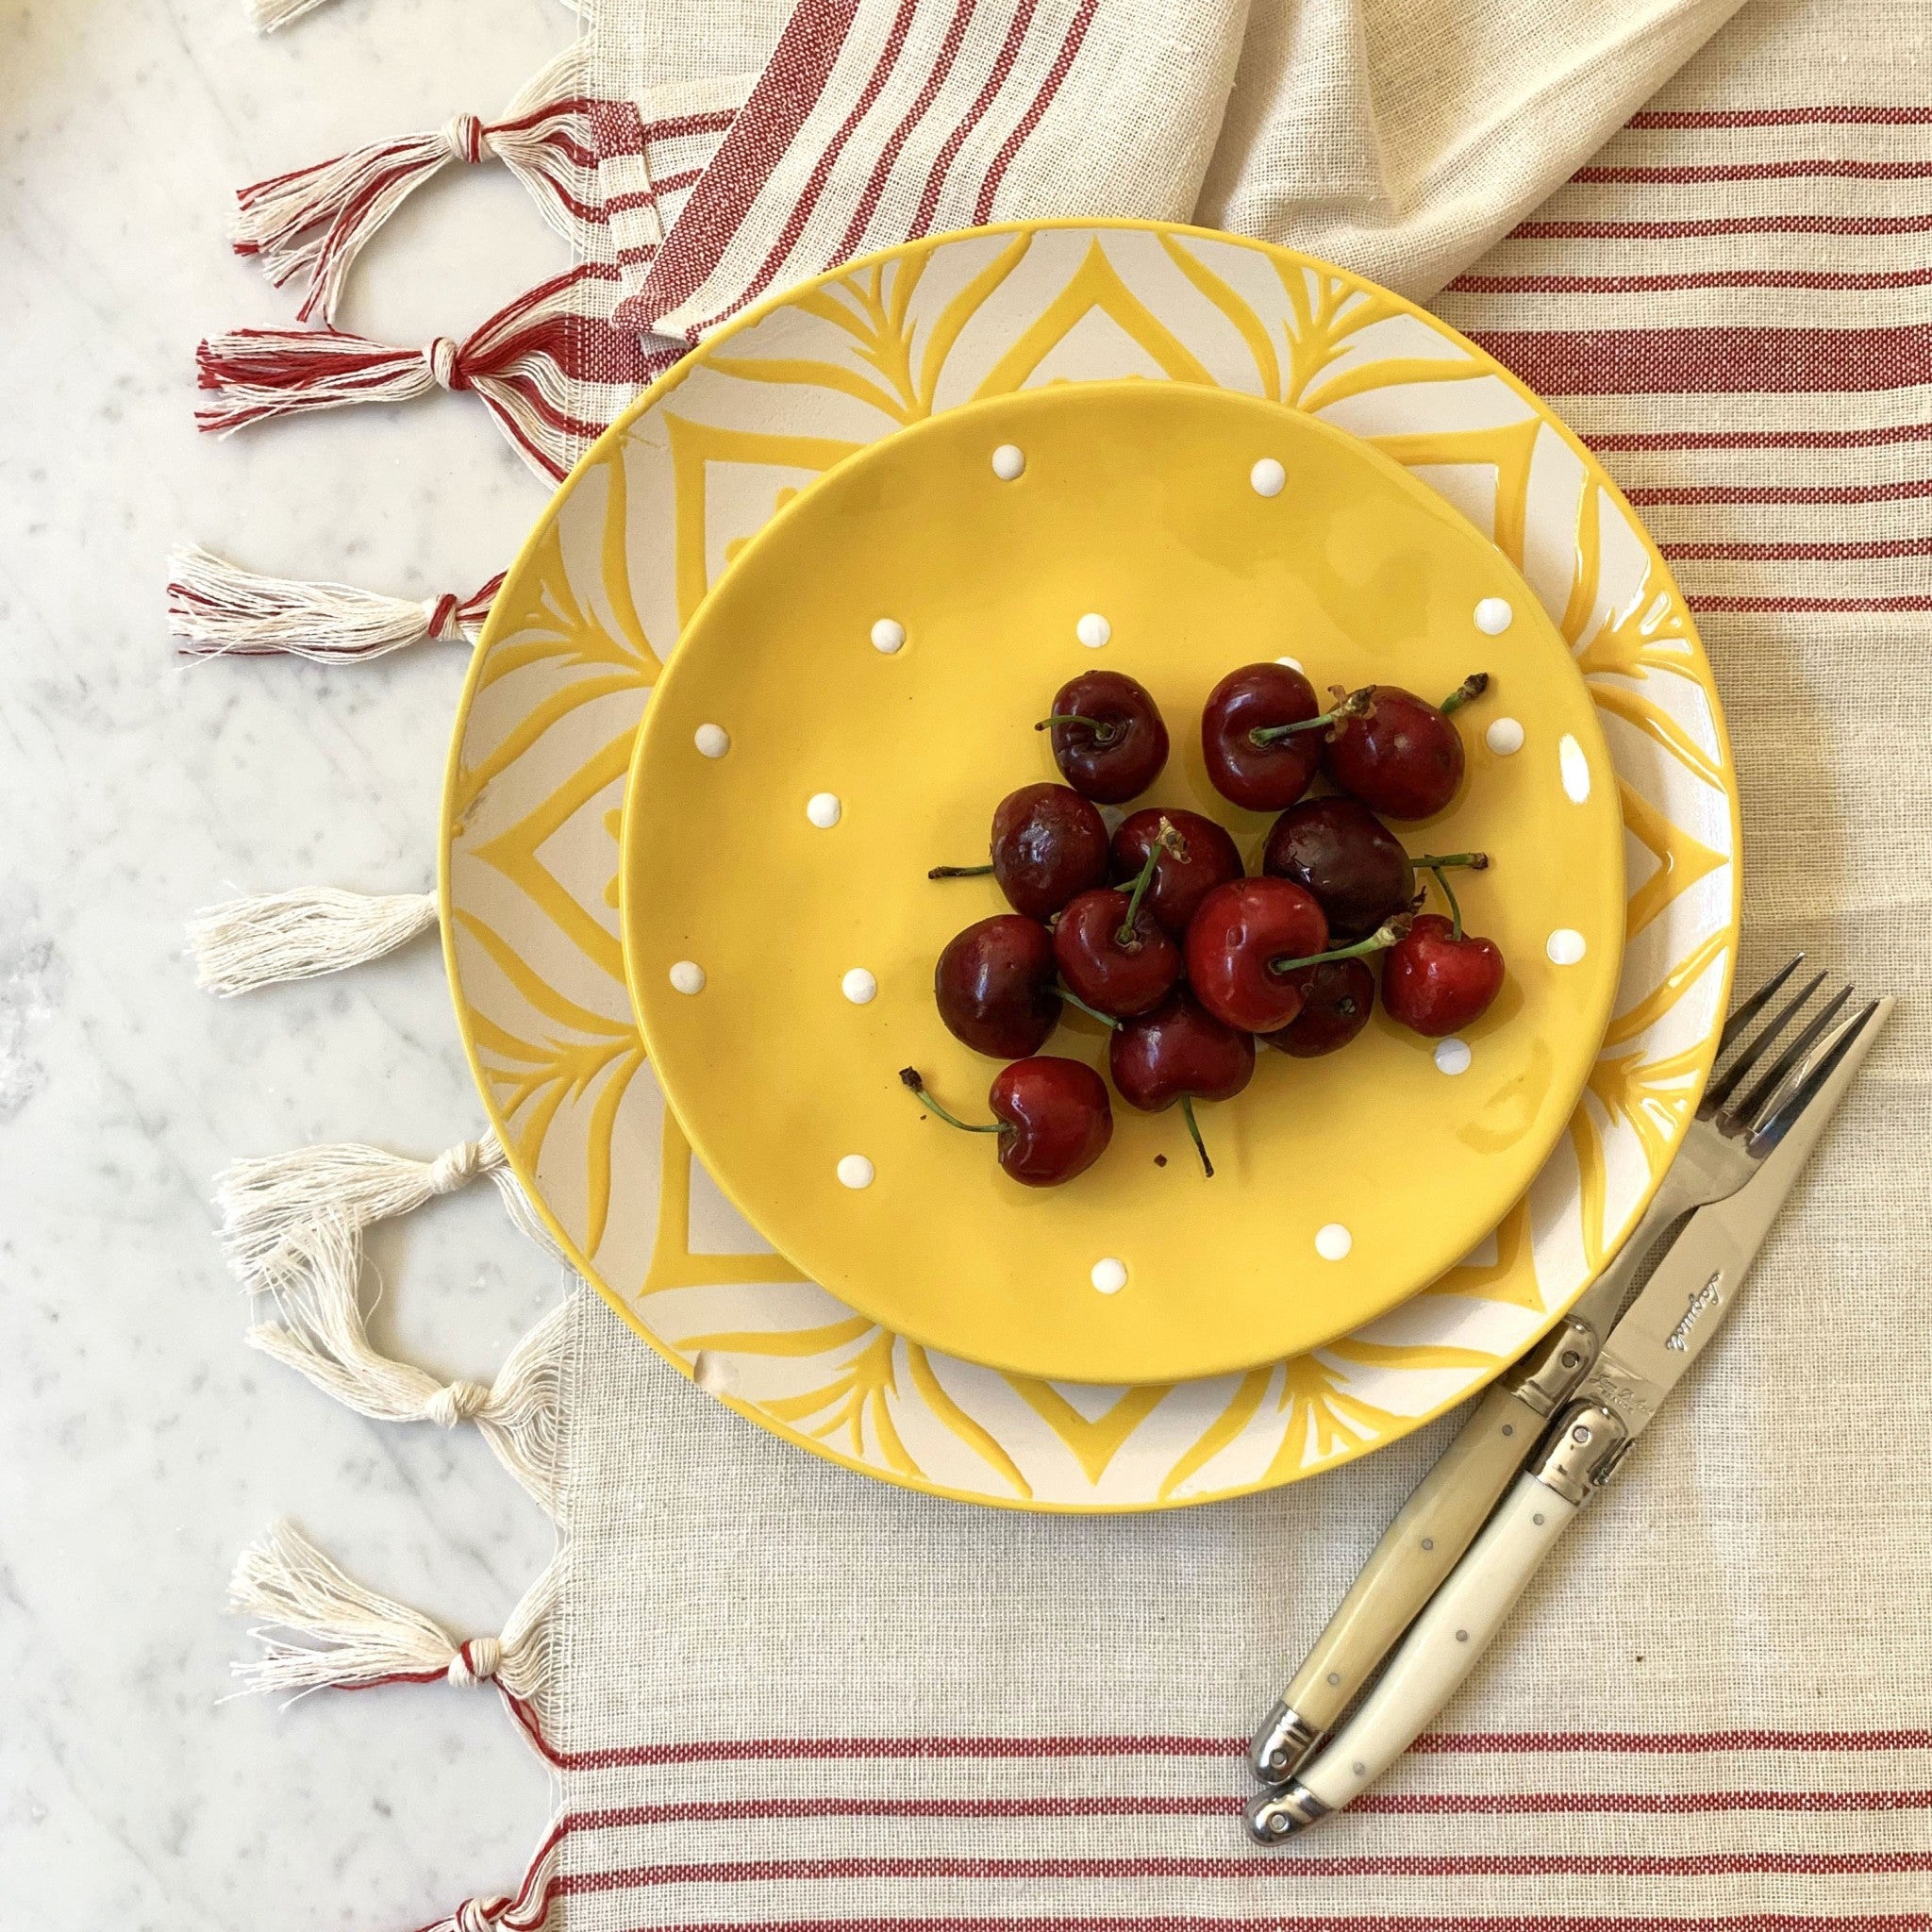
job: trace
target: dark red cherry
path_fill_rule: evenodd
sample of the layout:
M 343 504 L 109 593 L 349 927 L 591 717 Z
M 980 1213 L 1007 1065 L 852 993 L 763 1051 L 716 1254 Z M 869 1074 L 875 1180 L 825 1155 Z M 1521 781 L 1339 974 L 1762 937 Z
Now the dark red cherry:
M 1367 708 L 1360 716 L 1339 720 L 1326 736 L 1323 758 L 1331 782 L 1375 811 L 1396 819 L 1425 818 L 1442 810 L 1452 800 L 1463 775 L 1465 758 L 1461 738 L 1449 714 L 1488 688 L 1487 673 L 1470 677 L 1439 707 L 1401 688 L 1383 684 L 1367 688 Z
M 992 817 L 990 866 L 935 866 L 927 876 L 944 878 L 992 874 L 1015 910 L 1031 919 L 1046 921 L 1077 893 L 1105 883 L 1109 839 L 1099 810 L 1070 788 L 1042 782 L 1019 788 L 1001 801 Z
M 1057 969 L 1052 937 L 1041 924 L 1014 913 L 982 919 L 957 935 L 940 955 L 934 976 L 935 998 L 942 1020 L 954 1036 L 974 1050 L 993 1058 L 1009 1059 L 1034 1054 L 1057 1025 L 1062 1005 L 1054 986 Z
M 1048 732 L 1057 763 L 1068 785 L 1085 797 L 1102 804 L 1120 804 L 1147 790 L 1165 764 L 1170 745 L 1166 726 L 1150 692 L 1135 679 L 1118 673 L 1095 670 L 1068 681 L 1054 697 L 1050 716 L 1037 727 Z
M 1388 1011 L 1398 1023 L 1425 1037 L 1441 1037 L 1469 1026 L 1486 1011 L 1499 992 L 1506 975 L 1503 956 L 1492 941 L 1459 932 L 1453 921 L 1436 913 L 1417 916 L 1406 936 L 1391 949 L 1383 970 L 1383 1001 Z
M 1054 928 L 1054 951 L 1062 977 L 1074 1001 L 1105 1017 L 1143 1012 L 1158 1003 L 1181 975 L 1181 956 L 1178 946 L 1155 920 L 1147 904 L 1159 858 L 1173 852 L 1180 839 L 1165 817 L 1158 824 L 1153 844 L 1130 889 L 1101 890 L 1078 895 L 1063 911 Z
M 1327 961 L 1291 975 L 1299 982 L 1305 1002 L 1296 1019 L 1286 1027 L 1262 1036 L 1269 1044 L 1295 1058 L 1316 1058 L 1340 1050 L 1361 1033 L 1372 1014 L 1374 999 L 1374 975 L 1360 958 Z
M 1216 1020 L 1181 986 L 1150 1013 L 1124 1021 L 1113 1033 L 1109 1043 L 1109 1071 L 1122 1099 L 1141 1111 L 1157 1112 L 1179 1103 L 1207 1174 L 1213 1174 L 1193 1112 L 1193 1101 L 1222 1101 L 1241 1093 L 1252 1077 L 1256 1057 L 1254 1041 L 1248 1034 Z
M 1252 1032 L 1271 1032 L 1291 1024 L 1300 1010 L 1304 996 L 1296 975 L 1276 971 L 1277 961 L 1310 960 L 1329 950 L 1326 921 L 1317 902 L 1302 888 L 1285 879 L 1264 877 L 1238 880 L 1215 889 L 1199 907 L 1185 940 L 1188 980 L 1202 1007 L 1225 1024 Z
M 1299 799 L 1320 768 L 1326 713 L 1307 677 L 1291 666 L 1265 662 L 1243 666 L 1224 676 L 1208 695 L 1202 716 L 1202 750 L 1210 783 L 1234 804 L 1252 810 L 1280 810 Z
M 1282 813 L 1271 830 L 1264 850 L 1263 872 L 1299 885 L 1321 904 L 1333 942 L 1344 943 L 1368 935 L 1415 896 L 1414 868 L 1401 844 L 1364 805 L 1347 797 L 1324 797 L 1300 801 Z
M 1129 896 L 1119 890 L 1106 889 L 1081 894 L 1064 909 L 1053 933 L 1053 952 L 1062 979 L 1077 1000 L 1105 1015 L 1124 1016 L 1144 1012 L 1158 1003 L 1181 976 L 1182 961 L 1179 946 L 1157 923 L 1144 903 L 1128 924 Z
M 1111 847 L 1111 874 L 1116 883 L 1132 883 L 1156 847 L 1163 820 L 1175 835 L 1158 861 L 1146 903 L 1160 926 L 1177 938 L 1183 935 L 1201 900 L 1217 886 L 1241 876 L 1244 869 L 1233 840 L 1222 825 L 1199 814 L 1178 808 L 1147 808 L 1129 815 L 1114 832 Z
M 1108 1145 L 1112 1131 L 1111 1107 L 1105 1081 L 1086 1063 L 1053 1056 L 1023 1058 L 1001 1070 L 989 1090 L 988 1103 L 997 1121 L 991 1124 L 973 1124 L 958 1120 L 931 1097 L 916 1069 L 903 1069 L 899 1077 L 940 1118 L 961 1130 L 998 1135 L 998 1163 L 1009 1176 L 1028 1187 L 1061 1185 L 1091 1166 Z

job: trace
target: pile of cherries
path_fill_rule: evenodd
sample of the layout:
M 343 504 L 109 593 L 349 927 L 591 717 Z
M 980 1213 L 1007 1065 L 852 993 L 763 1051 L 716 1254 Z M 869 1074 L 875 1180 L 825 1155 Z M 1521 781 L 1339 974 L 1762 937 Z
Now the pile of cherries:
M 1257 1038 L 1294 1058 L 1335 1053 L 1367 1026 L 1377 991 L 1369 958 L 1382 954 L 1382 1002 L 1393 1020 L 1422 1035 L 1440 1038 L 1473 1024 L 1497 997 L 1506 969 L 1494 942 L 1467 933 L 1447 874 L 1490 864 L 1479 851 L 1412 858 L 1382 821 L 1428 818 L 1447 807 L 1464 774 L 1464 748 L 1452 713 L 1488 689 L 1487 675 L 1473 675 L 1439 705 L 1394 686 L 1336 687 L 1325 709 L 1306 675 L 1285 663 L 1254 663 L 1229 673 L 1208 696 L 1200 724 L 1205 764 L 1215 789 L 1238 808 L 1279 813 L 1263 846 L 1260 875 L 1249 878 L 1227 829 L 1194 811 L 1149 807 L 1130 812 L 1110 835 L 1098 807 L 1126 805 L 1153 785 L 1168 759 L 1169 732 L 1148 690 L 1121 673 L 1091 671 L 1063 685 L 1043 722 L 1065 784 L 1028 784 L 1003 798 L 992 816 L 990 864 L 934 868 L 933 879 L 991 874 L 1014 909 L 970 924 L 945 947 L 935 969 L 935 999 L 947 1028 L 974 1051 L 1010 1061 L 991 1084 L 991 1124 L 972 1125 L 941 1108 L 911 1067 L 900 1078 L 951 1125 L 998 1136 L 1001 1168 L 1025 1185 L 1057 1186 L 1092 1165 L 1112 1138 L 1108 1085 L 1084 1062 L 1040 1054 L 1068 1002 L 1109 1027 L 1108 1073 L 1123 1100 L 1149 1113 L 1179 1105 L 1207 1174 L 1213 1174 L 1192 1106 L 1240 1094 L 1255 1073 Z M 1437 881 L 1451 916 L 1420 912 L 1419 871 Z M 1304 796 L 1322 774 L 1334 792 Z

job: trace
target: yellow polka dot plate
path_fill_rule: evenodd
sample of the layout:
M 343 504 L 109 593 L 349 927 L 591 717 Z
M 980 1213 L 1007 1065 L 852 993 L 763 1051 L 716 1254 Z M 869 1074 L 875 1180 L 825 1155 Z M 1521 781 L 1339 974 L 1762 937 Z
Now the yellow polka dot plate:
M 650 1062 L 697 1158 L 758 1232 L 823 1288 L 912 1342 L 1024 1376 L 1144 1384 L 1227 1374 L 1307 1352 L 1386 1313 L 1472 1249 L 1523 1194 L 1570 1120 L 1607 1021 L 1623 941 L 1623 835 L 1609 757 L 1587 687 L 1555 626 L 1496 548 L 1436 494 L 1359 440 L 1274 402 L 1185 384 L 1064 384 L 949 411 L 871 446 L 789 506 L 751 542 L 688 625 L 644 714 L 624 812 L 624 955 Z M 909 1063 L 957 1112 L 981 1119 L 993 1063 L 954 1041 L 934 1008 L 932 962 L 959 928 L 1006 906 L 991 880 L 929 881 L 934 862 L 983 859 L 991 808 L 1011 788 L 1057 775 L 1040 720 L 1064 679 L 1099 665 L 1147 684 L 1170 724 L 1173 755 L 1142 799 L 1211 814 L 1232 829 L 1253 872 L 1271 817 L 1228 807 L 1206 779 L 1197 720 L 1225 672 L 1287 652 L 1323 686 L 1391 683 L 1440 695 L 1484 669 L 1491 689 L 1460 715 L 1471 763 L 1448 810 L 1407 830 L 1411 851 L 1487 851 L 1491 869 L 1461 881 L 1461 901 L 1511 963 L 1507 993 L 1445 1057 L 1380 1013 L 1348 1054 L 1312 1063 L 1264 1051 L 1246 1093 L 1199 1111 L 1217 1174 L 1202 1174 L 1177 1118 L 1116 1106 L 1113 1143 L 1095 1168 L 1048 1193 L 1001 1174 L 990 1144 L 930 1117 L 897 1078 Z M 1104 1030 L 1081 1015 L 1043 1049 L 1104 1065 Z
M 535 529 L 499 594 L 465 691 L 448 765 L 441 881 L 446 950 L 461 1032 L 492 1120 L 550 1229 L 614 1308 L 669 1361 L 752 1422 L 852 1469 L 937 1494 L 1008 1507 L 1088 1511 L 1171 1507 L 1288 1482 L 1392 1441 L 1480 1387 L 1550 1325 L 1617 1250 L 1675 1149 L 1707 1073 L 1726 999 L 1738 924 L 1736 781 L 1708 666 L 1677 588 L 1640 522 L 1588 450 L 1497 363 L 1443 324 L 1375 286 L 1281 249 L 1176 227 L 1071 222 L 930 239 L 858 264 L 740 317 L 644 396 L 589 454 Z M 1379 1319 L 1317 1349 L 1238 1374 L 1152 1384 L 1086 1384 L 1011 1374 L 919 1346 L 855 1311 L 770 1250 L 695 1159 L 647 1063 L 625 988 L 617 913 L 618 821 L 636 733 L 671 645 L 741 549 L 789 500 L 860 448 L 963 406 L 1049 385 L 1137 377 L 1222 389 L 1291 406 L 1396 460 L 1493 541 L 1560 631 L 1597 708 L 1623 811 L 1627 894 L 1622 971 L 1604 1041 L 1566 1132 L 1516 1207 L 1441 1279 Z

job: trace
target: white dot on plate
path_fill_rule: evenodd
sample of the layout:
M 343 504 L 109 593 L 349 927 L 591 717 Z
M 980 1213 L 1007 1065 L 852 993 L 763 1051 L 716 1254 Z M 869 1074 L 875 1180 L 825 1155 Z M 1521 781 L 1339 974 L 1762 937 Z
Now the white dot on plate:
M 1256 462 L 1250 472 L 1250 485 L 1257 494 L 1265 498 L 1274 498 L 1285 488 L 1286 472 L 1282 463 L 1274 458 L 1264 458 Z
M 1472 1051 L 1467 1043 L 1458 1038 L 1449 1037 L 1440 1041 L 1434 1049 L 1433 1057 L 1436 1067 L 1445 1075 L 1456 1076 L 1467 1071 L 1472 1061 Z
M 841 982 L 842 994 L 852 1004 L 860 1006 L 870 1003 L 877 993 L 877 982 L 873 973 L 863 968 L 854 968 L 845 973 Z
M 1292 670 L 1300 674 L 1306 675 L 1305 667 L 1300 660 L 1291 656 L 1283 656 L 1274 660 L 1276 664 Z
M 1513 621 L 1513 608 L 1507 600 L 1498 597 L 1488 597 L 1479 601 L 1474 611 L 1475 627 L 1485 635 L 1495 636 L 1507 630 Z
M 1103 1294 L 1111 1295 L 1119 1292 L 1126 1286 L 1128 1272 L 1124 1262 L 1115 1257 L 1104 1257 L 1092 1266 L 1090 1278 L 1094 1289 Z
M 1499 756 L 1511 756 L 1521 749 L 1524 741 L 1524 728 L 1519 720 L 1509 716 L 1501 716 L 1492 721 L 1486 729 L 1485 741 L 1491 751 Z
M 707 983 L 707 976 L 704 970 L 697 962 L 686 959 L 674 963 L 669 972 L 670 982 L 675 991 L 685 995 L 695 995 L 703 991 Z
M 1111 638 L 1111 627 L 1108 619 L 1100 613 L 1089 612 L 1080 617 L 1076 625 L 1076 635 L 1083 645 L 1095 649 L 1105 646 Z
M 1568 966 L 1580 962 L 1586 955 L 1587 945 L 1583 934 L 1572 928 L 1558 928 L 1550 934 L 1546 942 L 1546 952 L 1552 961 L 1560 966 Z
M 1353 1243 L 1352 1234 L 1346 1226 L 1339 1223 L 1325 1224 L 1316 1233 L 1314 1244 L 1321 1258 L 1338 1262 L 1350 1253 Z
M 806 814 L 811 824 L 821 829 L 829 829 L 839 824 L 842 812 L 841 802 L 838 795 L 830 792 L 821 792 L 811 796 L 807 804 Z
M 856 1191 L 866 1189 L 874 1182 L 875 1172 L 873 1161 L 861 1155 L 852 1154 L 841 1158 L 837 1166 L 837 1177 L 845 1188 Z
M 693 1361 L 693 1379 L 700 1389 L 712 1395 L 722 1395 L 735 1390 L 738 1380 L 737 1369 L 724 1356 L 709 1350 L 700 1350 Z
M 1583 749 L 1574 736 L 1564 734 L 1558 747 L 1561 782 L 1566 795 L 1574 802 L 1580 804 L 1588 801 L 1592 788 L 1589 763 Z
M 698 726 L 693 735 L 694 747 L 707 758 L 715 759 L 723 758 L 730 748 L 730 738 L 725 729 L 715 723 L 705 723 Z
M 1016 480 L 1025 469 L 1025 454 L 1016 445 L 1006 443 L 998 446 L 991 455 L 991 466 L 996 476 L 1005 481 Z

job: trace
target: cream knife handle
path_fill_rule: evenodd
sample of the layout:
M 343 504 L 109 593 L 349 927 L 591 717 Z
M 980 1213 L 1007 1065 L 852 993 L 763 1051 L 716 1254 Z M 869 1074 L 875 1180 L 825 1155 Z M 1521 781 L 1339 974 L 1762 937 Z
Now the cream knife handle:
M 1566 1323 L 1543 1348 L 1489 1390 L 1464 1426 L 1407 1500 L 1298 1670 L 1251 1747 L 1251 1767 L 1265 1783 L 1283 1784 L 1318 1738 L 1332 1728 L 1453 1568 L 1530 1456 L 1552 1412 L 1594 1359 L 1594 1338 Z
M 1419 1618 L 1371 1691 L 1284 1790 L 1257 1799 L 1247 1808 L 1250 1831 L 1266 1842 L 1282 1840 L 1349 1803 L 1385 1772 L 1443 1707 L 1487 1647 L 1540 1565 L 1629 1444 L 1622 1421 L 1603 1407 L 1579 1405 L 1567 1413 L 1540 1469 L 1522 1474 Z

